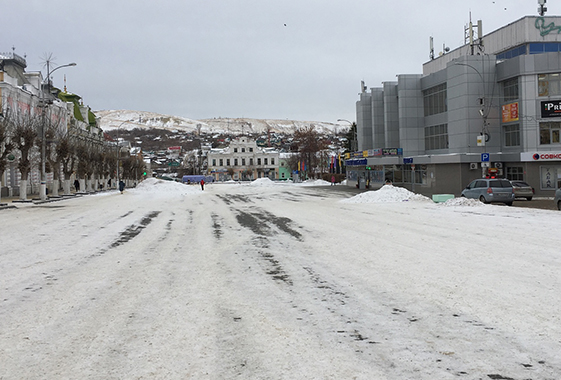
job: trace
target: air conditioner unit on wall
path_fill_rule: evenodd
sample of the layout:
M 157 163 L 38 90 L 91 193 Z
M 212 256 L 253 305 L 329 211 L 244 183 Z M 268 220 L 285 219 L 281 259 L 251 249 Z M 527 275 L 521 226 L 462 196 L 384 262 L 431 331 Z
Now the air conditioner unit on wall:
M 474 170 L 478 168 L 478 164 L 476 163 L 470 163 L 470 170 Z
M 499 169 L 503 168 L 503 164 L 500 162 L 496 162 L 495 164 L 494 162 L 494 167 L 498 169 Z

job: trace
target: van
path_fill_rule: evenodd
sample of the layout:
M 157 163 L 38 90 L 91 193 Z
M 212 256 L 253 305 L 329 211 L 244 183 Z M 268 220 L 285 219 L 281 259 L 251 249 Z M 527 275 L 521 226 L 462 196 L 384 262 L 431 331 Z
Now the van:
M 461 196 L 467 198 L 478 199 L 484 203 L 500 202 L 510 206 L 512 205 L 515 197 L 514 191 L 511 182 L 505 179 L 478 179 L 469 183 L 467 187 L 462 191 Z

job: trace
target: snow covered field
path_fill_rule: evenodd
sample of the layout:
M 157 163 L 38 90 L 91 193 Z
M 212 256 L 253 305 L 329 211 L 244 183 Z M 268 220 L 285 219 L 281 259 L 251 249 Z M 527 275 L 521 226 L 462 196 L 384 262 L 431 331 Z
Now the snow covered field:
M 440 205 L 392 185 L 353 197 L 339 187 L 255 182 L 250 185 L 216 184 L 200 187 L 148 180 L 122 194 L 113 192 L 39 205 L 24 205 L 0 211 L 0 379 L 517 379 L 561 379 L 561 241 L 559 212 L 492 205 L 457 199 Z

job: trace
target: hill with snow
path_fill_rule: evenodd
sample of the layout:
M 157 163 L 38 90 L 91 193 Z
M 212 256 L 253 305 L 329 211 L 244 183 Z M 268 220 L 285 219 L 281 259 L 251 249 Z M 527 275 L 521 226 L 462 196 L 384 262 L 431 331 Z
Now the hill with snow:
M 136 128 L 145 129 L 155 128 L 176 131 L 197 132 L 200 128 L 200 132 L 213 134 L 218 133 L 238 134 L 249 133 L 266 133 L 267 131 L 283 133 L 293 133 L 300 128 L 312 126 L 320 133 L 329 133 L 346 132 L 349 127 L 348 123 L 342 124 L 323 122 L 243 118 L 218 118 L 198 120 L 143 111 L 119 110 L 108 110 L 106 111 L 95 111 L 95 115 L 99 118 L 101 127 L 105 132 L 117 129 L 131 130 Z

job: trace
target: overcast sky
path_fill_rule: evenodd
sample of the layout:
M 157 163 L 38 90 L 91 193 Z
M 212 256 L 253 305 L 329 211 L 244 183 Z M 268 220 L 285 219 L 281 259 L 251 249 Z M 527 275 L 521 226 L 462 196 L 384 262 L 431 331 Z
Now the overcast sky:
M 482 20 L 485 34 L 527 15 L 537 15 L 537 0 L 403 0 L 95 0 L 81 1 L 59 0 L 0 0 L 0 52 L 14 52 L 27 58 L 27 71 L 46 71 L 42 64 L 49 53 L 54 57 L 55 66 L 76 62 L 76 67 L 62 68 L 53 74 L 54 85 L 62 89 L 66 73 L 68 91 L 78 94 L 94 110 L 124 109 L 154 112 L 196 119 L 219 117 L 245 117 L 333 122 L 340 118 L 354 121 L 361 79 L 370 87 L 379 87 L 382 82 L 395 80 L 397 74 L 421 74 L 423 65 L 429 58 L 429 37 L 433 35 L 436 54 L 441 51 L 443 44 L 453 49 L 463 44 L 465 27 L 471 14 L 472 21 Z M 550 0 L 547 15 L 558 15 L 561 11 L 560 3 Z

